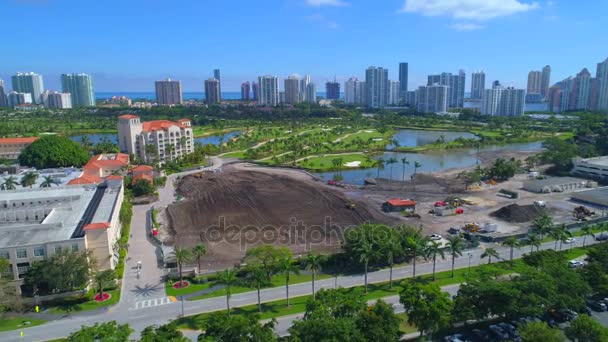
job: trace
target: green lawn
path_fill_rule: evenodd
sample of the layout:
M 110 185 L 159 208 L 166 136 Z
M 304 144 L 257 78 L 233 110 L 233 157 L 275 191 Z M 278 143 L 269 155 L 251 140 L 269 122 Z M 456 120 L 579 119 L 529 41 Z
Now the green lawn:
M 357 161 L 361 161 L 361 166 L 358 168 L 366 168 L 373 167 L 373 161 L 369 157 L 362 153 L 353 153 L 351 154 L 327 154 L 320 156 L 311 156 L 306 159 L 299 162 L 298 165 L 303 168 L 316 171 L 326 171 L 333 170 L 334 166 L 331 160 L 342 158 L 343 164 L 345 163 Z M 343 165 L 343 170 L 356 169 L 356 167 L 350 168 Z
M 20 318 L 0 317 L 0 332 L 13 330 L 35 326 L 41 325 L 47 322 L 44 320 L 38 319 Z M 29 325 L 24 323 L 29 322 Z
M 95 295 L 92 290 L 82 296 L 77 296 L 67 297 L 60 300 L 49 303 L 50 307 L 41 306 L 42 310 L 48 309 L 49 313 L 58 314 L 63 314 L 71 312 L 78 312 L 95 310 L 113 305 L 119 302 L 120 298 L 120 290 L 115 290 L 107 291 L 111 296 L 111 298 L 105 302 L 99 303 L 93 299 Z
M 194 126 L 193 129 L 193 134 L 195 138 L 203 137 L 212 135 L 216 135 L 228 133 L 235 131 L 240 131 L 246 129 L 243 127 L 234 127 L 222 129 L 219 129 L 211 128 L 207 126 Z
M 223 288 L 206 294 L 196 296 L 188 299 L 192 301 L 215 297 L 221 296 L 225 296 L 225 291 Z M 291 285 L 304 282 L 310 282 L 312 277 L 310 274 L 302 274 L 296 275 L 292 274 L 290 277 L 290 283 Z M 212 281 L 202 285 L 197 291 L 187 289 L 181 290 L 177 290 L 171 289 L 177 294 L 167 294 L 177 296 L 192 293 L 211 287 L 216 283 Z M 271 287 L 279 287 L 285 285 L 285 276 L 281 274 L 273 276 Z M 244 286 L 237 286 L 232 288 L 232 293 L 234 294 L 252 291 L 256 291 L 255 288 Z M 317 280 L 329 278 L 332 275 L 322 274 L 317 274 L 316 277 Z
M 406 313 L 397 314 L 397 316 L 401 319 L 400 330 L 403 334 L 407 334 L 416 332 L 417 330 L 416 326 L 410 325 L 407 321 L 408 317 Z
M 242 151 L 236 151 L 234 152 L 227 153 L 221 156 L 224 158 L 235 158 L 244 159 L 244 152 Z

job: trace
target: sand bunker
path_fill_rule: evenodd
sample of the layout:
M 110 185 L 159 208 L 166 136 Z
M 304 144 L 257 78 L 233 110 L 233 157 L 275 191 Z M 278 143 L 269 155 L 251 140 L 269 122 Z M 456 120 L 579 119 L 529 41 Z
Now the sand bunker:
M 353 162 L 348 162 L 344 164 L 344 166 L 349 167 L 360 167 L 360 166 L 362 162 L 360 161 L 351 161 Z

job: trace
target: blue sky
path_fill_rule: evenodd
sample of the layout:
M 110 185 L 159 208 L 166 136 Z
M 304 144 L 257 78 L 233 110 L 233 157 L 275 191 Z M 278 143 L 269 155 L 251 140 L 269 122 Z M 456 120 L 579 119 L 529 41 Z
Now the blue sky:
M 364 77 L 364 69 L 371 65 L 387 67 L 392 80 L 397 78 L 397 66 L 400 61 L 410 62 L 410 89 L 425 83 L 427 73 L 456 72 L 461 68 L 467 71 L 467 90 L 470 72 L 480 69 L 484 70 L 488 81 L 498 79 L 504 84 L 525 87 L 528 71 L 549 64 L 553 67 L 552 82 L 576 73 L 586 66 L 594 75 L 596 63 L 608 57 L 608 1 L 600 0 L 364 0 L 103 0 L 0 0 L 0 21 L 5 33 L 0 49 L 0 77 L 6 80 L 17 71 L 33 71 L 45 75 L 45 88 L 59 89 L 59 74 L 65 72 L 85 72 L 94 75 L 97 91 L 153 91 L 153 80 L 169 77 L 182 79 L 185 91 L 202 91 L 203 81 L 211 75 L 214 68 L 222 69 L 223 91 L 237 91 L 241 82 L 265 74 L 283 76 L 309 73 L 318 85 L 335 76 L 341 81 L 351 76 Z

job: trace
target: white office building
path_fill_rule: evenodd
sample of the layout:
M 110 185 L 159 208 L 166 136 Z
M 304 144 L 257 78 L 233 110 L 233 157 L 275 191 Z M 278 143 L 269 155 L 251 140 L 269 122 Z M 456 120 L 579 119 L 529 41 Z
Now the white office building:
M 389 81 L 389 89 L 390 87 L 389 96 L 389 104 L 392 105 L 397 105 L 399 104 L 401 99 L 400 82 L 398 81 Z
M 12 90 L 19 93 L 26 93 L 30 94 L 31 98 L 30 103 L 42 104 L 41 95 L 44 91 L 43 79 L 42 75 L 37 74 L 32 72 L 22 73 L 21 72 L 11 77 L 12 83 Z
M 71 94 L 72 107 L 95 107 L 96 102 L 92 78 L 89 75 L 82 73 L 77 74 L 74 73 L 70 74 L 62 74 L 61 76 L 62 92 Z
M 43 105 L 47 108 L 54 109 L 67 109 L 72 108 L 72 98 L 70 93 L 61 93 L 54 91 L 50 91 L 46 90 L 41 96 L 42 101 Z
M 371 66 L 366 71 L 366 82 L 365 80 L 367 106 L 371 108 L 379 108 L 386 107 L 389 101 L 389 96 L 390 88 L 388 76 L 388 69 Z
M 279 86 L 279 82 L 278 77 L 267 75 L 258 77 L 259 91 L 258 105 L 272 107 L 276 106 L 280 103 Z
M 482 104 L 481 113 L 482 115 L 503 116 L 521 116 L 524 114 L 525 98 L 526 93 L 524 89 L 516 89 L 512 87 L 496 87 L 494 88 L 485 90 Z
M 10 108 L 14 108 L 16 106 L 24 104 L 29 104 L 33 103 L 32 101 L 32 97 L 30 93 L 21 93 L 14 91 L 12 91 L 8 93 L 7 101 L 8 99 L 8 105 Z
M 416 102 L 418 111 L 424 113 L 442 113 L 447 112 L 448 106 L 448 86 L 439 84 L 433 84 L 429 86 L 420 86 L 418 89 Z

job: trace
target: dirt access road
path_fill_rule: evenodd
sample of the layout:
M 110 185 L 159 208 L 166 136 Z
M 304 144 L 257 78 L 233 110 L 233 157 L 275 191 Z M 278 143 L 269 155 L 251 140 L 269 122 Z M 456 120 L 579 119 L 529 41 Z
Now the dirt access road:
M 224 166 L 221 172 L 205 172 L 185 177 L 178 183 L 177 192 L 187 200 L 168 206 L 166 213 L 168 232 L 175 245 L 190 247 L 200 243 L 208 244 L 208 253 L 202 261 L 209 269 L 216 269 L 240 262 L 247 248 L 259 244 L 287 245 L 297 254 L 303 254 L 310 246 L 313 250 L 327 252 L 339 250 L 345 228 L 367 222 L 394 223 L 394 219 L 382 214 L 378 208 L 368 209 L 365 203 L 355 200 L 355 210 L 346 209 L 346 204 L 352 202 L 343 193 L 316 180 L 308 174 L 298 170 L 260 167 L 242 163 Z

